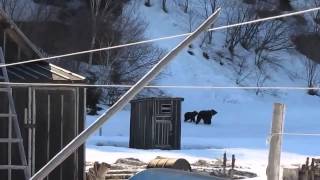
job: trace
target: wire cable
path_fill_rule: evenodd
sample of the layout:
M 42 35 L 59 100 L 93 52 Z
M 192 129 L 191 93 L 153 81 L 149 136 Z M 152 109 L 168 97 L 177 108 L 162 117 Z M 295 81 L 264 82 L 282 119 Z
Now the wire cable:
M 297 87 L 273 86 L 275 87 L 269 86 L 270 87 L 264 86 L 260 87 L 256 86 L 244 86 L 240 87 L 236 86 L 203 86 L 197 85 L 199 86 L 193 85 L 151 85 L 144 87 L 147 88 L 154 88 L 175 89 L 233 89 L 238 90 L 236 89 L 249 90 L 254 90 L 258 89 L 263 90 L 320 90 L 320 87 Z M 78 84 L 50 83 L 22 83 L 4 82 L 0 82 L 0 85 L 9 85 L 13 87 L 27 87 L 31 86 L 40 87 L 55 87 L 59 86 L 66 87 L 75 87 L 94 88 L 130 88 L 134 85 L 126 84 L 111 84 L 107 85 L 99 84 Z
M 183 34 L 175 35 L 163 37 L 147 40 L 140 41 L 126 44 L 107 47 L 102 48 L 83 51 L 79 51 L 77 52 L 60 55 L 36 59 L 24 61 L 13 63 L 9 63 L 4 65 L 0 65 L 0 69 L 1 67 L 5 67 L 19 65 L 24 64 L 49 60 L 56 59 L 73 56 L 103 51 L 121 48 L 148 43 L 166 40 L 172 39 L 180 37 L 184 37 L 189 35 L 192 33 L 187 33 Z M 226 29 L 235 27 L 240 26 L 257 23 L 281 18 L 293 16 L 302 14 L 316 11 L 320 10 L 320 7 L 315 7 L 317 8 L 312 8 L 305 10 L 295 12 L 291 13 L 288 13 L 280 15 L 268 17 L 250 21 L 228 25 L 210 29 L 207 31 L 214 31 Z
M 286 136 L 311 136 L 316 137 L 320 136 L 320 133 L 289 133 L 283 132 L 285 133 L 272 133 L 267 136 L 266 143 L 267 145 L 270 144 L 271 138 L 275 136 L 285 135 Z
M 278 135 L 282 135 L 297 136 L 320 136 L 320 133 L 287 133 L 283 132 L 285 133 L 274 133 L 270 135 L 270 137 Z
M 281 133 L 279 134 L 283 135 L 298 136 L 320 136 L 320 133 Z
M 273 20 L 288 17 L 303 14 L 320 10 L 320 7 L 315 7 L 317 8 L 313 8 L 305 10 L 289 13 L 284 14 L 275 16 L 267 17 L 268 18 L 263 18 L 255 20 L 253 20 L 245 22 L 237 23 L 229 25 L 219 27 L 210 29 L 207 31 L 213 31 L 226 29 L 235 27 L 240 26 L 246 25 L 253 24 L 265 21 Z

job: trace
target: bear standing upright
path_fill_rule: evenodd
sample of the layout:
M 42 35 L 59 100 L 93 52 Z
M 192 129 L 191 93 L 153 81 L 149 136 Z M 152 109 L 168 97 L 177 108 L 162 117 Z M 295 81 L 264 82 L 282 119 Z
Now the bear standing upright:
M 217 111 L 216 111 L 212 109 L 213 110 L 200 111 L 198 114 L 196 124 L 198 124 L 201 120 L 202 118 L 203 120 L 205 125 L 206 124 L 211 124 L 211 120 L 214 115 L 217 114 Z

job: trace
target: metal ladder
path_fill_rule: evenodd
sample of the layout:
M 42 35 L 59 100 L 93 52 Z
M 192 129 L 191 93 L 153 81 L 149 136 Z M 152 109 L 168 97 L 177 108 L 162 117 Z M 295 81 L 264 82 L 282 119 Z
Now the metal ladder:
M 8 98 L 8 112 L 0 114 L 0 118 L 7 118 L 8 120 L 8 137 L 6 138 L 0 138 L 0 143 L 4 143 L 8 145 L 8 156 L 7 154 L 8 159 L 8 163 L 5 165 L 0 165 L 0 170 L 7 170 L 8 174 L 8 180 L 12 180 L 12 170 L 16 170 L 15 171 L 19 170 L 24 171 L 24 175 L 26 180 L 30 178 L 30 167 L 27 162 L 26 157 L 25 151 L 24 147 L 18 120 L 15 108 L 12 92 L 12 87 L 8 84 L 6 85 L 0 85 L 0 90 L 1 94 L 6 93 Z M 12 145 L 14 144 L 18 144 L 18 146 L 20 157 L 21 164 L 19 165 L 12 164 Z M 6 67 L 1 67 L 0 70 L 0 82 L 9 82 L 8 72 Z M 0 65 L 6 64 L 5 63 L 5 61 L 2 49 L 0 47 Z M 15 137 L 13 137 L 13 132 L 15 133 Z

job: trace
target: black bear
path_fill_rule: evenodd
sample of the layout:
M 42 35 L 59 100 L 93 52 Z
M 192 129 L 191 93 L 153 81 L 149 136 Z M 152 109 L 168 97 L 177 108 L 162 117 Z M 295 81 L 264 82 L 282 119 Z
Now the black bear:
M 216 111 L 212 109 L 213 110 L 201 111 L 199 112 L 197 118 L 196 124 L 198 124 L 201 120 L 202 118 L 204 122 L 204 124 L 211 124 L 212 115 L 213 117 L 216 113 L 217 115 L 217 111 Z
M 184 115 L 185 120 L 183 121 L 187 122 L 189 119 L 191 122 L 195 122 L 195 117 L 197 116 L 198 112 L 196 111 L 192 111 L 194 112 L 186 112 Z

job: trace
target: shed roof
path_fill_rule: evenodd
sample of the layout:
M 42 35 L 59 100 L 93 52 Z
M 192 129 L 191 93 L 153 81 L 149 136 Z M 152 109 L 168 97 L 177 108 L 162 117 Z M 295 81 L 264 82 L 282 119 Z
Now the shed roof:
M 184 98 L 178 97 L 168 97 L 162 96 L 164 97 L 153 97 L 141 98 L 133 100 L 130 101 L 130 103 L 136 102 L 140 102 L 148 100 L 175 100 L 184 101 Z
M 57 66 L 47 62 L 35 62 L 33 63 L 24 64 L 13 66 L 6 67 L 7 69 L 10 81 L 15 82 L 40 82 L 44 83 L 48 82 L 65 83 L 72 83 L 76 82 L 78 83 L 85 82 L 85 77 L 79 75 Z M 43 58 L 44 56 L 39 50 L 24 34 L 18 27 L 3 10 L 0 9 L 0 28 L 3 28 L 9 36 L 21 49 L 29 58 Z
M 67 83 L 65 82 L 74 83 L 76 82 L 80 83 L 85 81 L 85 78 L 77 74 L 71 72 L 59 67 L 49 63 L 40 62 L 42 63 L 35 63 L 12 66 L 7 67 L 9 78 L 11 82 L 62 82 Z

